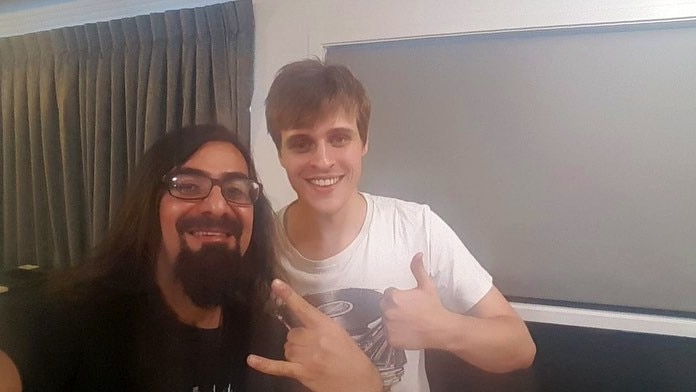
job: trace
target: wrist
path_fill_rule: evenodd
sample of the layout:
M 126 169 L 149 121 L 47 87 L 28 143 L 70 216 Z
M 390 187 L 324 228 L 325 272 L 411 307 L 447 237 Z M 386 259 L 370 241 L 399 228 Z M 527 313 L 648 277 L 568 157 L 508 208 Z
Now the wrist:
M 446 351 L 453 351 L 455 347 L 459 346 L 461 342 L 459 341 L 462 337 L 462 333 L 461 318 L 466 316 L 464 316 L 446 310 L 445 309 L 441 315 L 433 320 L 433 327 L 431 330 L 428 348 Z

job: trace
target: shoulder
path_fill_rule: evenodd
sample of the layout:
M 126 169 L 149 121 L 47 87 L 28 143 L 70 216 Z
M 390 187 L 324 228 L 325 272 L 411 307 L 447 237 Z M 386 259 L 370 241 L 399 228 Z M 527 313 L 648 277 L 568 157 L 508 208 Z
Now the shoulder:
M 375 210 L 386 211 L 391 211 L 397 213 L 406 215 L 423 214 L 428 214 L 431 210 L 427 204 L 423 204 L 391 197 L 373 195 L 366 193 L 362 193 L 362 194 L 368 202 L 374 205 Z
M 371 194 L 363 194 L 367 201 L 368 205 L 372 205 L 372 209 L 373 223 L 385 222 L 394 227 L 404 227 L 414 226 L 420 228 L 430 225 L 433 213 L 428 205 L 410 201 L 390 197 L 370 195 Z

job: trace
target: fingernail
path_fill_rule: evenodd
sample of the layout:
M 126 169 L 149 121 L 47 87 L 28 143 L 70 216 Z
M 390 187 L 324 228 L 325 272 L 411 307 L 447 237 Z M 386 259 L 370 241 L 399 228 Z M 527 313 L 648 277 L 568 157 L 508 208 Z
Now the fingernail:
M 278 279 L 274 279 L 271 284 L 273 288 L 274 287 L 279 289 L 283 289 L 285 287 L 285 283 L 282 280 Z

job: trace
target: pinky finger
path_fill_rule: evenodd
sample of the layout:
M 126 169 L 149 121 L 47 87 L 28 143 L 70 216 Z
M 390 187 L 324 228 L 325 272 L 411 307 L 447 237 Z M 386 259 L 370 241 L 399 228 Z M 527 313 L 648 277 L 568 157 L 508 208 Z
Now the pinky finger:
M 290 377 L 299 381 L 301 365 L 294 363 L 281 360 L 274 360 L 252 354 L 247 357 L 247 364 L 252 368 L 260 372 L 271 375 L 276 376 Z

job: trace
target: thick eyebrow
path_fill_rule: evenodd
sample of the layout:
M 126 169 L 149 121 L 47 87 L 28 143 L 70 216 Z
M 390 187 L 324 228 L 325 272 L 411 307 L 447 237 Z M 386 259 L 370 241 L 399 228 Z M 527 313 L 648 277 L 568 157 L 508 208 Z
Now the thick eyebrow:
M 202 175 L 211 178 L 215 178 L 208 172 L 200 169 L 192 168 L 184 166 L 181 166 L 171 172 L 178 174 L 193 174 Z M 225 179 L 234 178 L 238 178 L 249 179 L 248 174 L 241 172 L 225 172 L 218 178 Z

